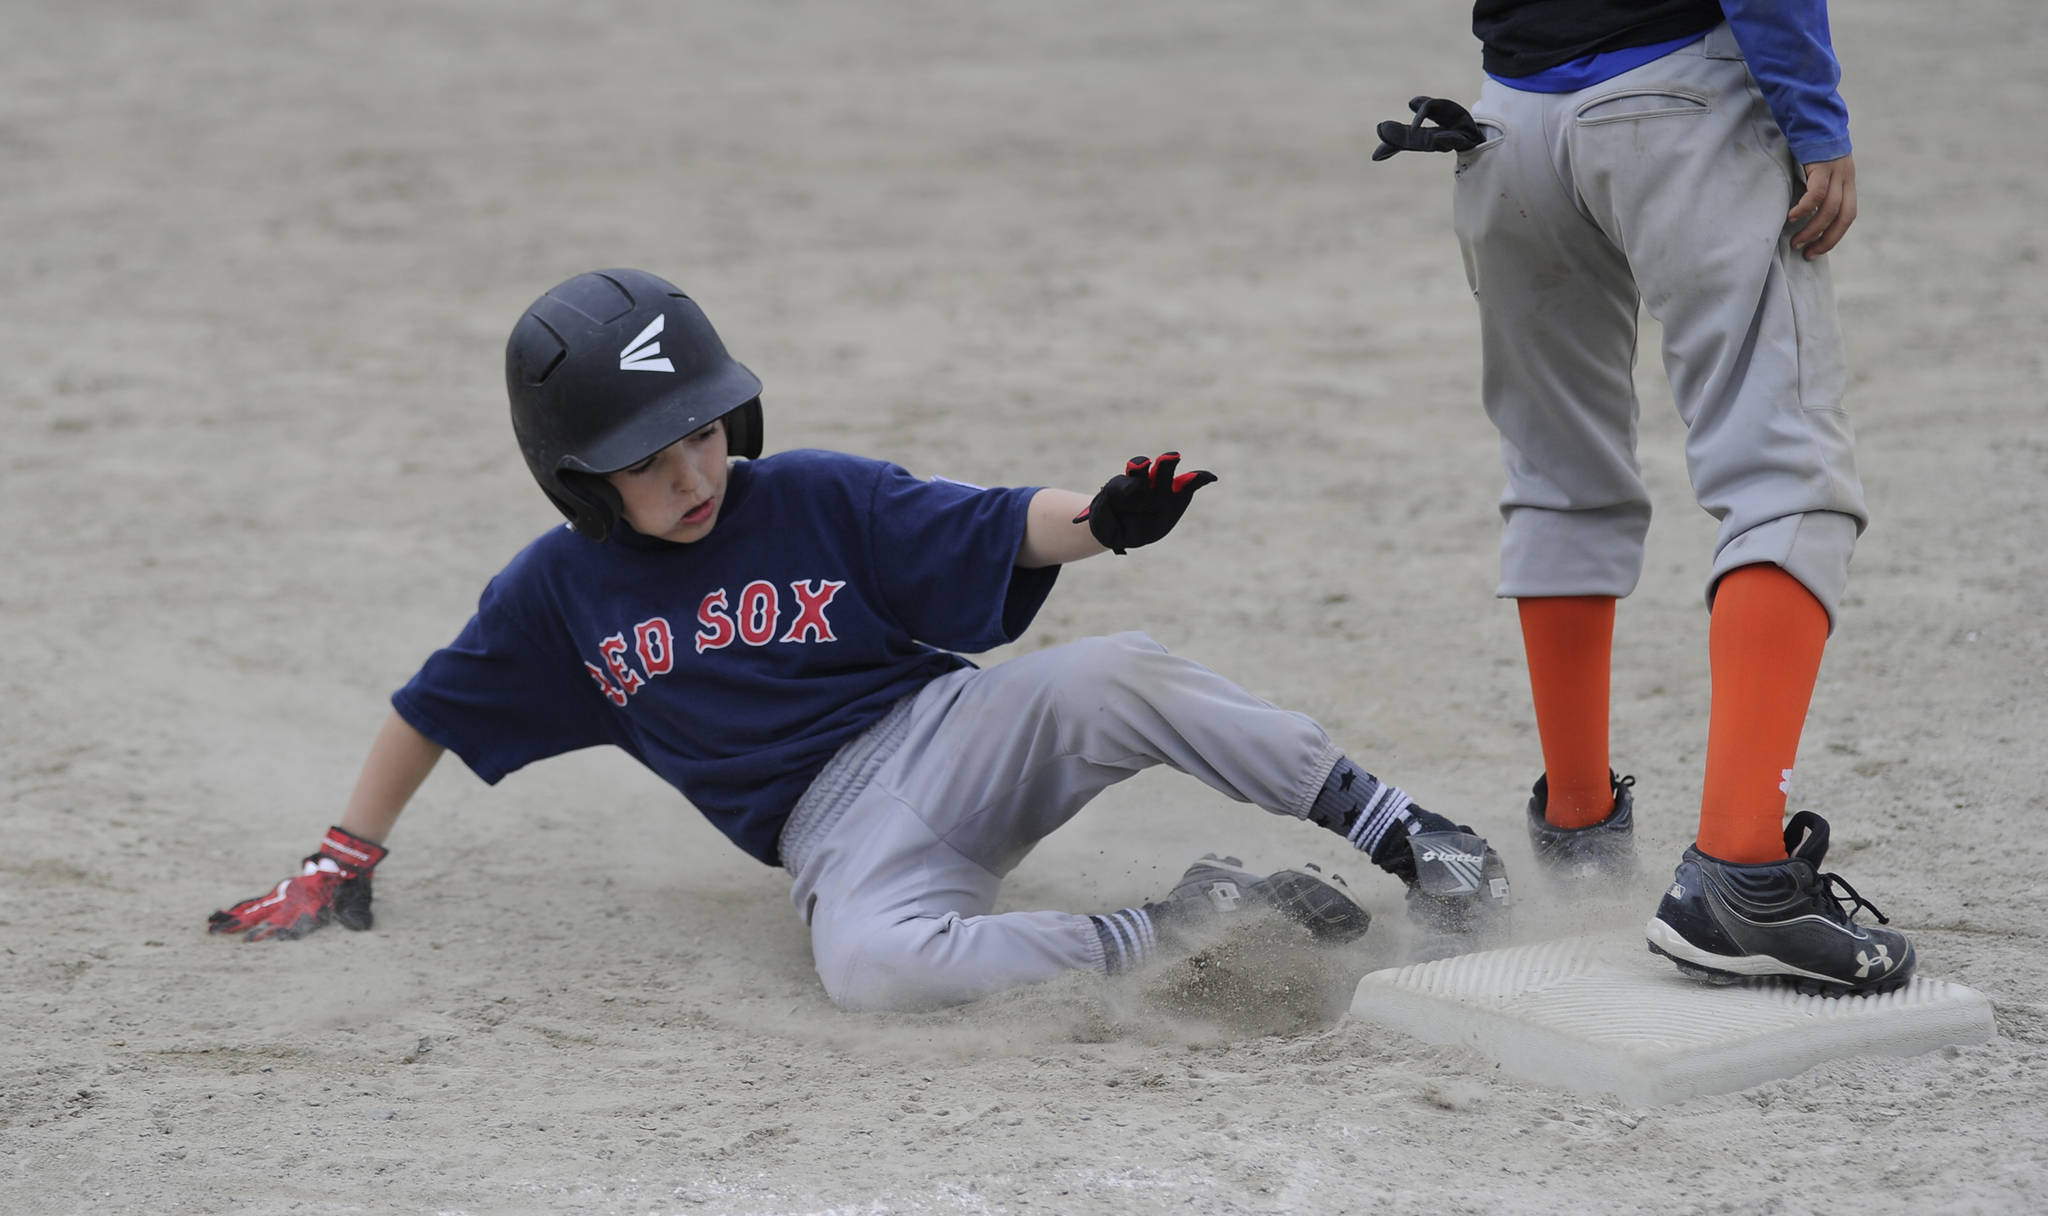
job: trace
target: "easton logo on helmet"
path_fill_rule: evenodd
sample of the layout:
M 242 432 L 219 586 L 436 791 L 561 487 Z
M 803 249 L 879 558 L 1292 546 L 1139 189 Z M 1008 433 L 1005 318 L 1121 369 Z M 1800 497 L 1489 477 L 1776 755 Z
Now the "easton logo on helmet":
M 674 372 L 674 367 L 669 359 L 662 357 L 658 336 L 665 327 L 665 314 L 658 314 L 620 353 L 619 369 L 623 371 Z

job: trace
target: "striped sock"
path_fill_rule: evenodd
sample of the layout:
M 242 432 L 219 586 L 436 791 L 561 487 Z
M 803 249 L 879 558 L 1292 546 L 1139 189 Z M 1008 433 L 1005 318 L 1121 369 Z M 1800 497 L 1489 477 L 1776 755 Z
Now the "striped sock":
M 1306 818 L 1346 837 L 1359 851 L 1378 857 L 1390 829 L 1412 818 L 1413 800 L 1399 787 L 1383 782 L 1343 757 L 1334 765 Z
M 1147 911 L 1137 908 L 1124 908 L 1111 913 L 1089 916 L 1102 945 L 1106 973 L 1114 977 L 1137 970 L 1153 960 L 1159 950 L 1152 917 Z

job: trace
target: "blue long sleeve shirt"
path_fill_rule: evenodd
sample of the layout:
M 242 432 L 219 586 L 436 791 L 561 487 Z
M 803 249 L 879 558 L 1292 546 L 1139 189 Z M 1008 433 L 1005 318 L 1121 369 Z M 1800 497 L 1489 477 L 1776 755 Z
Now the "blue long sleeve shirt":
M 1720 0 L 1720 7 L 1773 116 L 1799 163 L 1810 164 L 1839 158 L 1852 152 L 1846 105 L 1839 93 L 1840 67 L 1833 49 L 1825 0 Z M 1697 39 L 1695 34 L 1673 40 L 1598 52 L 1521 77 L 1493 76 L 1508 87 L 1537 92 L 1574 92 L 1651 62 Z

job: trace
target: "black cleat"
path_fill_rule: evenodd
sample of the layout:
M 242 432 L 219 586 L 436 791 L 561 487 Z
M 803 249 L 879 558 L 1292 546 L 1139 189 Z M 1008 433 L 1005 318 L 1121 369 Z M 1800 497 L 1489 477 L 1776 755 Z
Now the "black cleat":
M 1364 936 L 1370 925 L 1370 914 L 1353 900 L 1342 877 L 1334 872 L 1325 875 L 1316 863 L 1304 863 L 1302 868 L 1278 871 L 1259 881 L 1257 888 L 1261 897 L 1286 919 L 1308 930 L 1317 941 L 1337 945 L 1348 944 Z
M 1633 776 L 1615 776 L 1610 772 L 1614 808 L 1602 821 L 1582 828 L 1563 828 L 1548 824 L 1545 813 L 1548 800 L 1547 775 L 1536 780 L 1528 806 L 1528 829 L 1535 856 L 1542 870 L 1558 882 L 1572 886 L 1606 885 L 1632 878 L 1639 868 L 1633 834 Z
M 1689 846 L 1676 868 L 1673 885 L 1646 926 L 1649 950 L 1672 960 L 1686 974 L 1713 983 L 1732 983 L 1745 978 L 1770 977 L 1785 980 L 1804 993 L 1826 995 L 1877 994 L 1903 987 L 1913 975 L 1917 958 L 1910 938 L 1895 930 L 1854 924 L 1854 912 L 1867 907 L 1882 925 L 1889 920 L 1836 874 L 1819 872 L 1830 834 L 1825 819 L 1804 810 L 1793 816 L 1785 830 L 1788 860 L 1753 864 L 1724 863 Z
M 1414 876 L 1402 875 L 1407 883 L 1407 909 L 1415 934 L 1412 954 L 1419 959 L 1441 958 L 1486 946 L 1506 932 L 1511 892 L 1502 860 L 1483 838 L 1464 828 L 1418 832 L 1407 836 Z
M 1191 866 L 1166 898 L 1145 906 L 1162 933 L 1172 936 L 1212 932 L 1251 909 L 1268 908 L 1308 930 L 1318 941 L 1342 945 L 1362 937 L 1370 925 L 1370 914 L 1350 897 L 1343 879 L 1334 873 L 1326 875 L 1314 863 L 1260 877 L 1245 869 L 1238 858 L 1206 854 Z

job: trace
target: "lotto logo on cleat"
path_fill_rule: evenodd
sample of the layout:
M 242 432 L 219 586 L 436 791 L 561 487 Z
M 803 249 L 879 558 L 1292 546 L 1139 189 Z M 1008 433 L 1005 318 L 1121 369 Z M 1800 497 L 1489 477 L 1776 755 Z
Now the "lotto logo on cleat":
M 658 339 L 665 326 L 665 315 L 657 315 L 620 353 L 619 369 L 623 371 L 637 371 L 674 373 L 674 368 L 670 360 L 663 357 Z
M 1859 950 L 1855 957 L 1860 966 L 1856 973 L 1857 978 L 1867 978 L 1875 966 L 1882 971 L 1889 971 L 1894 965 L 1887 945 L 1880 943 L 1875 946 L 1875 954 Z
M 1483 855 L 1470 853 L 1447 847 L 1430 847 L 1423 850 L 1419 859 L 1421 864 L 1432 867 L 1427 881 L 1430 886 L 1441 893 L 1466 893 L 1479 891 L 1483 875 Z

